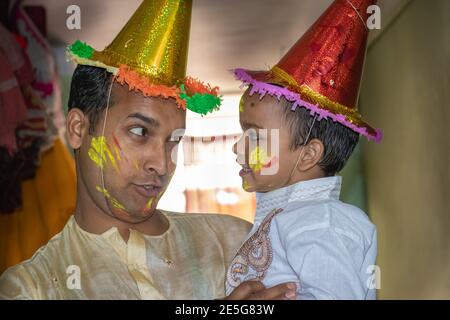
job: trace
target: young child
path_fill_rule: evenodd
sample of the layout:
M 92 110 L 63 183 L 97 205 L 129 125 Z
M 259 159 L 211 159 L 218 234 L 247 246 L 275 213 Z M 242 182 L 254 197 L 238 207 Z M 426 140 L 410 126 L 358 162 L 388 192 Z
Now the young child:
M 363 211 L 339 200 L 341 177 L 335 176 L 344 166 L 358 142 L 360 134 L 377 142 L 381 140 L 381 132 L 371 127 L 361 119 L 356 107 L 360 78 L 362 73 L 367 37 L 367 8 L 375 0 L 336 0 L 275 67 L 268 71 L 251 71 L 240 69 L 234 71 L 236 77 L 249 87 L 242 97 L 240 108 L 240 122 L 245 134 L 233 148 L 243 168 L 240 172 L 245 190 L 257 193 L 257 206 L 254 225 L 247 239 L 238 251 L 227 272 L 226 287 L 228 294 L 242 282 L 248 280 L 258 280 L 269 286 L 287 282 L 297 282 L 297 299 L 376 299 L 373 270 L 377 253 L 377 230 Z M 279 130 L 279 139 L 262 134 L 262 129 Z M 278 150 L 278 155 L 274 155 L 273 149 Z

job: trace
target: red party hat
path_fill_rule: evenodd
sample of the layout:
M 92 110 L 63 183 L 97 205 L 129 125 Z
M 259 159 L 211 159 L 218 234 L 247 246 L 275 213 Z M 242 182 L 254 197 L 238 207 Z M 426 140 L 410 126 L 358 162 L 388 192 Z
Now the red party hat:
M 376 3 L 376 0 L 335 0 L 321 16 L 276 65 L 270 71 L 252 71 L 241 69 L 235 69 L 234 73 L 238 79 L 251 86 L 250 96 L 256 92 L 262 96 L 268 94 L 279 98 L 283 96 L 289 101 L 293 103 L 293 111 L 297 107 L 307 108 L 313 115 L 317 114 L 319 120 L 326 118 L 332 119 L 378 143 L 383 136 L 380 130 L 373 128 L 363 120 L 357 109 L 357 102 L 366 51 L 368 30 L 366 24 L 368 17 L 367 8 Z

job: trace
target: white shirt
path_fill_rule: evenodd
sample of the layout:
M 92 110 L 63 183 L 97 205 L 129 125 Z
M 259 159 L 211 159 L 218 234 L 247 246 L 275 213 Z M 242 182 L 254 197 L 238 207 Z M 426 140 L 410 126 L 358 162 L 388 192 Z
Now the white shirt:
M 301 182 L 266 193 L 257 193 L 257 206 L 254 225 L 247 239 L 238 251 L 227 271 L 226 286 L 227 295 L 244 280 L 260 280 L 268 287 L 287 282 L 297 282 L 297 299 L 376 299 L 373 273 L 377 252 L 377 236 L 376 229 L 364 212 L 356 207 L 339 201 L 341 177 L 335 176 Z

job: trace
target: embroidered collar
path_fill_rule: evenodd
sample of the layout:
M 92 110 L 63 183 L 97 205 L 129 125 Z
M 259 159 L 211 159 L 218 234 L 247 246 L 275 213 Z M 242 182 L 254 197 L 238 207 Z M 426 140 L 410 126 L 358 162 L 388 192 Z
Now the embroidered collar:
M 294 201 L 303 201 L 319 199 L 339 199 L 342 178 L 339 176 L 331 176 L 333 177 L 328 177 L 304 181 L 299 182 L 289 186 L 278 189 L 265 193 L 256 193 L 256 198 L 257 204 L 255 218 L 255 224 L 261 222 L 268 213 L 273 209 L 283 207 L 287 204 Z

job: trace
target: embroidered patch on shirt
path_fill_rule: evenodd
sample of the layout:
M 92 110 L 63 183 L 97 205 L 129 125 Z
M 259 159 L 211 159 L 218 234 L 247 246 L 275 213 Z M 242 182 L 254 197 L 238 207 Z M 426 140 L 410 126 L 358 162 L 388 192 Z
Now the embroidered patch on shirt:
M 273 211 L 266 216 L 254 234 L 247 239 L 238 251 L 227 272 L 226 282 L 228 288 L 236 288 L 242 282 L 250 280 L 263 280 L 268 269 L 272 262 L 273 255 L 272 246 L 269 235 L 272 219 L 284 209 L 274 209 Z

